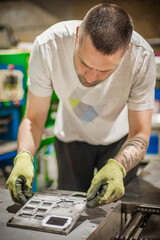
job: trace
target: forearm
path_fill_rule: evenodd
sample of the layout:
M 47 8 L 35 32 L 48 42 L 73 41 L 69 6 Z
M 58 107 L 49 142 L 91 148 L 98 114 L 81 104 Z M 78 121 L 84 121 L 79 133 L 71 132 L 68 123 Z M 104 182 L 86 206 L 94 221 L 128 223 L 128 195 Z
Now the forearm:
M 31 119 L 25 118 L 24 118 L 21 123 L 19 128 L 18 135 L 18 147 L 17 151 L 19 152 L 23 150 L 27 150 L 31 152 L 33 156 L 35 155 L 40 143 L 43 131 L 43 128 L 39 126 L 36 123 L 36 122 L 29 120 Z
M 134 137 L 127 140 L 124 144 L 119 152 L 115 157 L 114 159 L 116 160 L 123 165 L 127 172 L 139 163 L 143 158 L 147 150 L 148 146 L 148 140 L 144 137 L 140 135 L 138 135 Z

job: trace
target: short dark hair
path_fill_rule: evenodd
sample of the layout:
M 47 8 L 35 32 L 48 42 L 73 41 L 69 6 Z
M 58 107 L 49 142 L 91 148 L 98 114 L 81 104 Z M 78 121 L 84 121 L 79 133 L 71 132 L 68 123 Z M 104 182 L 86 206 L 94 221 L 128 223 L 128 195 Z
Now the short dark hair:
M 101 3 L 91 8 L 84 18 L 80 27 L 80 41 L 82 40 L 88 35 L 90 36 L 93 44 L 97 50 L 104 53 L 109 55 L 114 53 L 118 50 L 120 49 L 125 50 L 128 46 L 130 42 L 133 30 L 133 25 L 131 17 L 121 8 L 115 4 Z

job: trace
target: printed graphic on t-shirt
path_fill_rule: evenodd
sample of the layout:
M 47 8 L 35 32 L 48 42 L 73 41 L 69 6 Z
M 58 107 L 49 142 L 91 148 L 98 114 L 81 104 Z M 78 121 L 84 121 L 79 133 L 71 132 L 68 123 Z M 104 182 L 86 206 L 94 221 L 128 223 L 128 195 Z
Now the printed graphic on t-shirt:
M 77 88 L 71 95 L 71 97 L 69 99 L 70 104 L 74 112 L 79 119 L 85 124 L 87 124 L 91 122 L 97 118 L 99 116 L 103 109 L 104 105 L 94 106 L 87 104 L 83 102 L 83 98 L 87 92 L 81 89 Z

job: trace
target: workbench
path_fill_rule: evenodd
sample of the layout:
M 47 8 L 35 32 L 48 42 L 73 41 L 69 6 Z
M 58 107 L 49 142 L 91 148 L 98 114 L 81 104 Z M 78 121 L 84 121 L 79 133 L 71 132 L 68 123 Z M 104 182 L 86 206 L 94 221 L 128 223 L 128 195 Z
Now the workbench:
M 1 189 L 0 192 L 0 239 L 3 240 L 20 240 L 23 238 L 26 240 L 39 240 L 43 239 L 52 240 L 73 240 L 81 240 L 85 239 L 89 240 L 91 239 L 106 240 L 110 239 L 109 235 L 109 231 L 118 231 L 120 223 L 118 224 L 116 230 L 115 222 L 121 221 L 120 217 L 121 216 L 117 214 L 120 210 L 118 205 L 119 201 L 117 202 L 93 209 L 85 209 L 81 216 L 74 227 L 68 235 L 63 235 L 51 233 L 37 231 L 18 228 L 8 227 L 7 223 L 13 216 L 21 207 L 20 205 L 14 204 L 10 198 L 9 192 L 5 189 Z M 157 205 L 160 205 L 160 179 L 159 175 L 160 171 L 160 160 L 156 161 L 151 161 L 142 171 L 142 172 L 127 185 L 125 195 L 121 199 L 122 202 L 128 202 Z M 112 210 L 115 209 L 114 214 L 114 218 Z

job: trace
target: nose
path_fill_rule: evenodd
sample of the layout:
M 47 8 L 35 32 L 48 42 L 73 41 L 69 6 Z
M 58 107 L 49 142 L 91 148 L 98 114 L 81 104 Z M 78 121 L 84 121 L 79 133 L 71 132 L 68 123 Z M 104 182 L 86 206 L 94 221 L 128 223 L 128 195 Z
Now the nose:
M 98 74 L 96 70 L 90 69 L 86 71 L 85 72 L 85 78 L 88 83 L 91 83 L 96 81 L 97 79 L 98 81 Z

